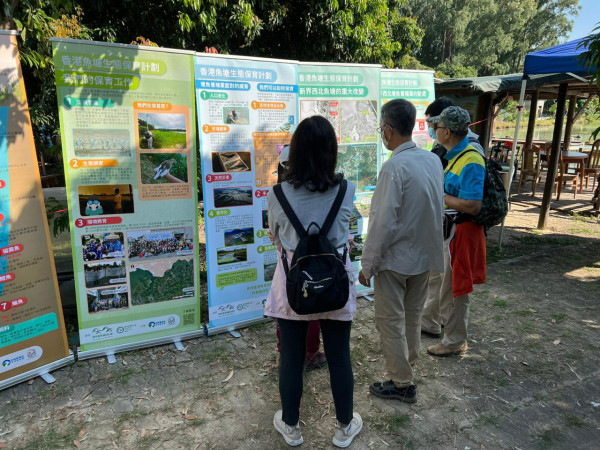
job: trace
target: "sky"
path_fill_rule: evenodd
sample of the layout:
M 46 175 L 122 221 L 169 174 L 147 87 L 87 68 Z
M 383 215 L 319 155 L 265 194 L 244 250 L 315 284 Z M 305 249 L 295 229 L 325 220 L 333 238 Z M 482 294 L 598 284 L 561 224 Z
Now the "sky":
M 569 41 L 581 38 L 590 34 L 600 20 L 600 0 L 579 0 L 579 5 L 582 7 L 577 17 L 571 17 L 574 21 L 573 29 L 567 41 Z

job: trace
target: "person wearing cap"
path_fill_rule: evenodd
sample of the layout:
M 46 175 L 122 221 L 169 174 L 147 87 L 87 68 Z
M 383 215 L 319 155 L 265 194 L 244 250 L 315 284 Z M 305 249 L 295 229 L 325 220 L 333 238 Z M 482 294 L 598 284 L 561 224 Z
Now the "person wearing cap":
M 469 141 L 468 136 L 470 118 L 469 113 L 461 107 L 452 106 L 443 110 L 439 116 L 431 117 L 426 121 L 433 126 L 437 141 L 449 151 L 444 157 L 449 163 L 444 172 L 444 199 L 447 210 L 455 212 L 448 237 L 444 240 L 445 267 L 440 288 L 438 310 L 448 309 L 448 318 L 445 324 L 443 342 L 427 347 L 428 353 L 435 356 L 448 356 L 462 353 L 468 349 L 467 336 L 469 309 L 469 294 L 473 289 L 473 285 L 486 283 L 486 242 L 483 228 L 470 220 L 471 217 L 477 215 L 481 209 L 485 174 L 485 160 Z M 441 324 L 435 321 L 440 319 L 431 314 L 432 306 L 429 301 L 425 306 L 425 311 L 422 321 L 422 329 L 430 334 L 441 333 Z M 429 329 L 424 328 L 429 325 Z
M 440 97 L 429 104 L 425 111 L 425 118 L 428 119 L 435 116 L 439 116 L 444 109 L 451 106 L 455 106 L 453 101 L 447 97 Z M 443 158 L 447 152 L 446 148 L 438 142 L 435 133 L 435 131 L 432 124 L 428 124 L 428 129 L 429 135 L 434 142 L 431 151 L 439 156 L 442 162 L 443 168 L 445 169 L 447 165 L 447 160 Z M 469 128 L 468 135 L 469 142 L 475 149 L 479 151 L 481 155 L 485 154 L 483 148 L 479 142 L 479 136 L 476 134 Z
M 410 102 L 400 99 L 387 102 L 381 109 L 380 133 L 384 144 L 392 153 L 381 169 L 371 203 L 367 238 L 363 249 L 359 282 L 370 288 L 370 279 L 374 276 L 375 322 L 379 334 L 389 380 L 370 384 L 371 395 L 386 399 L 393 399 L 408 403 L 415 403 L 417 399 L 412 366 L 418 358 L 420 347 L 421 313 L 426 298 L 430 270 L 443 271 L 443 236 L 442 232 L 443 202 L 443 171 L 438 157 L 430 152 L 417 147 L 412 138 L 416 117 L 416 109 Z

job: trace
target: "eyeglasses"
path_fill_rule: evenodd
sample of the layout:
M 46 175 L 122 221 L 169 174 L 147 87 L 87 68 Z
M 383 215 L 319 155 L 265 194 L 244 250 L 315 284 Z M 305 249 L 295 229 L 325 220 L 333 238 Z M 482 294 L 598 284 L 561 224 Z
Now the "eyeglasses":
M 393 126 L 391 124 L 387 123 L 386 123 L 384 125 L 377 128 L 376 131 L 380 134 L 382 133 L 386 126 L 388 126 L 393 129 Z

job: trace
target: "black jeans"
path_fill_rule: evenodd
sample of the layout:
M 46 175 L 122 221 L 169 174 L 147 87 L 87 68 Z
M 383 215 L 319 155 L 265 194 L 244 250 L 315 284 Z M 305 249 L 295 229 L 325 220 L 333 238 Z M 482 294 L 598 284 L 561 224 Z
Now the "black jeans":
M 281 360 L 280 365 L 279 388 L 283 413 L 283 421 L 290 426 L 295 426 L 299 420 L 299 410 L 303 389 L 303 372 L 305 360 L 307 332 L 309 321 L 278 319 L 281 335 Z M 354 383 L 349 348 L 351 325 L 352 321 L 320 320 L 324 348 L 327 358 L 330 375 L 330 384 L 336 410 L 336 418 L 342 424 L 348 424 L 353 418 L 353 393 Z

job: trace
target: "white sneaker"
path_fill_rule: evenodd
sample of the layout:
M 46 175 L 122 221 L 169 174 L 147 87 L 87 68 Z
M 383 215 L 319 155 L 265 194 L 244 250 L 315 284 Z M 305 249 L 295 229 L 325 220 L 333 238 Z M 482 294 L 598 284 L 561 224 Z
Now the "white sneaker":
M 301 433 L 301 429 L 299 424 L 293 427 L 288 426 L 282 419 L 282 410 L 278 410 L 275 414 L 273 421 L 275 429 L 281 433 L 287 443 L 291 446 L 300 446 L 303 442 L 303 438 Z
M 333 439 L 333 444 L 338 447 L 342 448 L 346 448 L 351 444 L 354 437 L 358 435 L 362 429 L 363 425 L 363 421 L 361 417 L 358 413 L 354 413 L 353 418 L 350 423 L 347 429 L 343 429 L 336 423 L 336 430 L 335 435 Z

